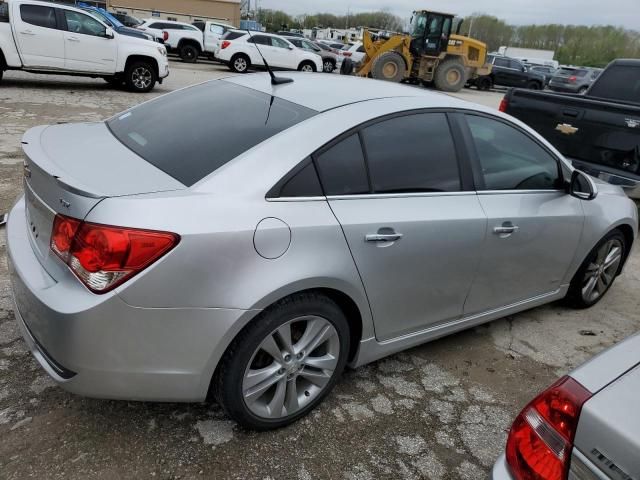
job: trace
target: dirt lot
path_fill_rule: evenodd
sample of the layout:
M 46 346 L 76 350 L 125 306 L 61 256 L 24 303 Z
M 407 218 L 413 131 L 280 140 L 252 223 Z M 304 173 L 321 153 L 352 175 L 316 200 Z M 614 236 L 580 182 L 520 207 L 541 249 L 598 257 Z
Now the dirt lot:
M 539 308 L 428 344 L 346 374 L 328 400 L 306 419 L 287 429 L 265 434 L 246 433 L 227 420 L 216 405 L 151 404 L 93 400 L 67 394 L 52 383 L 26 349 L 15 325 L 6 262 L 5 230 L 0 230 L 0 467 L 0 478 L 162 478 L 351 479 L 363 480 L 383 478 L 484 479 L 496 457 L 501 453 L 511 418 L 539 390 L 586 359 L 640 329 L 640 255 L 636 249 L 625 272 L 605 299 L 595 309 L 574 312 L 558 304 Z M 26 129 L 43 123 L 97 121 L 149 98 L 183 86 L 228 74 L 226 69 L 206 63 L 190 67 L 173 62 L 171 78 L 151 94 L 139 95 L 112 90 L 101 80 L 37 76 L 9 72 L 0 86 L 0 213 L 7 211 L 22 190 L 20 138 Z M 501 94 L 464 91 L 460 97 L 497 107 Z

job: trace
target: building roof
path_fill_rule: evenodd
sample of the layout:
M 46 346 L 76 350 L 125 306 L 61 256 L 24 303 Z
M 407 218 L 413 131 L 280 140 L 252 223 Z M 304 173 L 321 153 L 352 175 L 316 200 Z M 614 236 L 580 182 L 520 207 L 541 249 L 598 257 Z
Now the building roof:
M 278 72 L 277 76 L 292 78 L 295 82 L 275 86 L 271 85 L 269 73 L 262 73 L 239 75 L 227 77 L 223 80 L 281 98 L 317 111 L 324 111 L 349 104 L 384 98 L 416 97 L 422 100 L 421 105 L 427 99 L 431 107 L 468 107 L 469 103 L 447 95 L 420 88 L 389 82 L 358 77 L 326 74 L 320 73 L 284 72 Z

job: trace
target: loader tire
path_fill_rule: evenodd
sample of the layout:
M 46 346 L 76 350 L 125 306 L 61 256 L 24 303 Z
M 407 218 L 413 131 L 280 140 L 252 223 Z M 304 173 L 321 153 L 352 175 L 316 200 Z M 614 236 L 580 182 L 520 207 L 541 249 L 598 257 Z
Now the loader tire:
M 446 92 L 458 92 L 463 88 L 467 81 L 467 74 L 463 64 L 458 59 L 452 58 L 444 61 L 438 66 L 434 77 L 434 83 L 437 89 Z
M 372 78 L 382 80 L 398 83 L 405 78 L 406 72 L 406 65 L 402 55 L 394 51 L 389 51 L 383 53 L 374 59 L 371 70 Z

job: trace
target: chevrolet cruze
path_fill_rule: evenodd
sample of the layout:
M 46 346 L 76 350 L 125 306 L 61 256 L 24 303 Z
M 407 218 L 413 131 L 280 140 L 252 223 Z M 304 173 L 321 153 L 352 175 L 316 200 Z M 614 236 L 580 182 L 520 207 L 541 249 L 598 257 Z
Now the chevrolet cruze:
M 550 144 L 522 123 L 491 109 L 420 89 L 359 78 L 290 73 L 293 83 L 273 84 L 268 74 L 235 76 L 190 87 L 140 105 L 103 122 L 35 127 L 24 134 L 24 193 L 8 219 L 8 249 L 17 320 L 35 357 L 53 379 L 70 392 L 100 398 L 188 402 L 216 398 L 233 419 L 251 429 L 283 427 L 308 413 L 330 392 L 346 365 L 356 367 L 435 338 L 558 299 L 583 308 L 598 303 L 620 273 L 638 231 L 637 209 L 621 190 L 575 171 Z

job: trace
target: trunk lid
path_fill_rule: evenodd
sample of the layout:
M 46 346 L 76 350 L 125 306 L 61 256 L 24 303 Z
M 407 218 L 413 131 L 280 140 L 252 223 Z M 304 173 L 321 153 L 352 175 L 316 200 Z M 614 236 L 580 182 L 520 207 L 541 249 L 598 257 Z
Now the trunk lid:
M 109 197 L 185 189 L 184 185 L 147 162 L 120 143 L 110 132 L 104 123 L 87 124 L 71 124 L 36 127 L 28 131 L 22 140 L 25 157 L 24 166 L 24 184 L 27 222 L 32 247 L 46 270 L 55 277 L 56 263 L 51 256 L 49 247 L 54 217 L 58 213 L 82 220 L 102 200 Z

